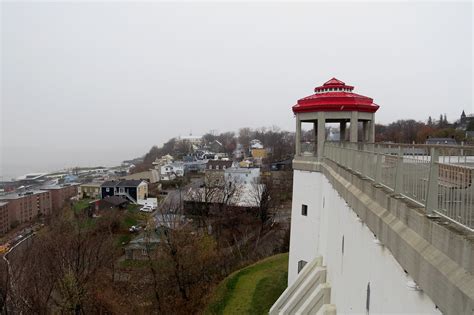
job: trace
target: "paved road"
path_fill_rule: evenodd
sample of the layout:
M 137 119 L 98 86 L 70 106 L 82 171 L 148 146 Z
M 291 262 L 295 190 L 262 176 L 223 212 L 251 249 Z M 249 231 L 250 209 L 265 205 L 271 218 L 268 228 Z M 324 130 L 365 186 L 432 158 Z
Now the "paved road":
M 12 268 L 11 265 L 10 261 L 8 258 L 9 254 L 13 252 L 14 250 L 20 246 L 26 241 L 31 238 L 35 235 L 35 232 L 27 236 L 22 239 L 8 250 L 2 257 L 5 262 L 6 262 L 10 281 L 10 288 L 11 292 L 7 295 L 7 298 L 4 305 L 8 305 L 8 301 L 12 295 L 14 295 L 16 290 L 15 285 Z M 27 301 L 22 298 L 24 303 L 29 304 Z

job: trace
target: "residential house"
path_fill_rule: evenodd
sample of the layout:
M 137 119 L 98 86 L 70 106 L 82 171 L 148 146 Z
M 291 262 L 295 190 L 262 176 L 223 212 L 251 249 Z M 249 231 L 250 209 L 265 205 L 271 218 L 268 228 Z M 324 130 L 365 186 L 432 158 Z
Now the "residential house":
M 224 151 L 224 147 L 222 143 L 217 140 L 215 140 L 213 141 L 207 145 L 207 148 L 212 152 L 222 152 Z
M 209 160 L 206 165 L 205 174 L 205 181 L 206 185 L 214 186 L 215 185 L 220 185 L 225 182 L 224 181 L 224 176 L 225 170 L 232 167 L 233 163 L 232 161 L 218 160 Z
M 101 199 L 103 199 L 107 196 L 121 196 L 127 199 L 132 203 L 137 204 L 139 200 L 147 199 L 148 195 L 148 185 L 145 181 L 139 180 L 122 180 L 120 181 L 110 181 L 104 182 L 101 186 Z
M 263 148 L 253 148 L 255 149 L 251 149 L 251 154 L 253 158 L 258 159 L 263 159 L 267 157 L 267 150 Z
M 191 134 L 188 136 L 181 136 L 176 140 L 179 142 L 183 142 L 185 141 L 190 143 L 194 146 L 192 147 L 197 147 L 201 146 L 202 142 L 202 137 L 200 136 L 194 136 Z
M 160 243 L 161 235 L 160 236 L 161 231 L 154 232 L 156 231 L 145 233 L 132 240 L 125 248 L 125 255 L 126 259 L 133 260 L 144 260 L 149 259 L 149 255 L 153 259 L 158 259 L 158 252 L 156 249 L 159 243 Z
M 8 213 L 10 225 L 15 224 L 20 224 L 31 221 L 39 216 L 49 215 L 52 211 L 52 200 L 50 191 L 40 190 L 35 190 L 33 191 L 29 191 L 22 193 L 13 193 L 1 196 L 0 197 L 0 201 L 8 201 Z
M 434 145 L 457 145 L 457 143 L 455 139 L 453 138 L 437 138 L 431 137 L 426 140 L 425 144 Z
M 161 166 L 160 171 L 160 180 L 165 181 L 172 180 L 176 178 L 176 177 L 180 177 L 184 176 L 185 169 L 185 165 L 184 162 L 175 162 L 167 164 Z
M 161 169 L 159 168 L 163 165 L 172 163 L 174 159 L 173 158 L 172 156 L 168 154 L 156 159 L 152 164 L 155 166 L 155 169 Z
M 217 171 L 218 172 L 222 172 L 222 173 L 227 169 L 231 167 L 232 167 L 233 163 L 232 161 L 226 160 L 208 160 L 207 164 L 206 165 L 206 173 L 209 172 L 213 172 Z
M 260 140 L 256 139 L 254 139 L 250 141 L 250 149 L 262 149 L 264 148 L 263 145 Z
M 472 122 L 474 122 L 474 114 L 472 114 L 466 115 L 464 109 L 461 114 L 459 122 L 460 122 L 460 127 L 464 129 L 466 129 L 468 125 Z
M 239 167 L 242 168 L 250 168 L 254 166 L 254 162 L 251 160 L 248 159 L 244 160 L 240 162 L 239 163 Z
M 252 184 L 258 181 L 260 177 L 260 168 L 247 168 L 233 167 L 225 170 L 225 175 L 224 173 L 226 183 Z
M 100 199 L 101 197 L 101 187 L 102 183 L 96 182 L 93 182 L 89 183 L 83 184 L 78 187 L 79 197 L 80 198 Z
M 159 171 L 155 169 L 150 170 L 136 173 L 125 176 L 121 179 L 130 180 L 145 180 L 150 183 L 155 183 L 160 181 L 160 175 Z
M 130 242 L 125 248 L 125 255 L 127 259 L 136 260 L 143 260 L 148 259 L 149 254 L 153 260 L 158 258 L 158 252 L 156 249 L 162 238 L 166 236 L 169 231 L 183 227 L 190 222 L 183 215 L 175 214 L 163 214 L 155 217 L 156 227 L 153 231 L 147 231 Z
M 193 160 L 195 161 L 185 162 L 184 163 L 185 172 L 200 173 L 205 171 L 208 160 Z
M 259 201 L 263 192 L 265 187 L 264 184 L 237 182 L 232 182 L 233 188 L 228 186 L 222 188 L 217 190 L 214 190 L 212 194 L 206 193 L 205 189 L 209 189 L 204 187 L 198 188 L 192 188 L 183 196 L 183 205 L 185 213 L 194 214 L 196 209 L 209 209 L 209 207 L 203 207 L 203 205 L 224 205 L 230 209 L 236 210 L 239 209 L 256 210 L 259 206 Z M 221 207 L 210 207 L 214 209 L 218 209 Z
M 51 186 L 41 187 L 42 190 L 50 191 L 51 197 L 52 211 L 58 211 L 63 208 L 66 202 L 72 197 L 77 196 L 79 184 L 77 183 L 71 183 L 69 184 L 55 185 Z

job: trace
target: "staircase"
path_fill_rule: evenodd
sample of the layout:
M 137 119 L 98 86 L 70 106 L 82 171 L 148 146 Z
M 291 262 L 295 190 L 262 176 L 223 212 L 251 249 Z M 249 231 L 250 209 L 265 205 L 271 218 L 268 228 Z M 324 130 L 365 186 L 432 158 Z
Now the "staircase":
M 326 267 L 322 266 L 322 257 L 317 257 L 303 268 L 294 283 L 286 289 L 272 307 L 269 313 L 270 315 L 299 314 L 336 315 L 336 309 L 335 305 L 330 304 L 331 286 L 326 281 Z
M 126 198 L 127 199 L 131 202 L 135 204 L 137 204 L 137 202 L 131 195 L 126 192 L 122 192 L 116 191 L 115 194 L 117 196 L 121 196 Z

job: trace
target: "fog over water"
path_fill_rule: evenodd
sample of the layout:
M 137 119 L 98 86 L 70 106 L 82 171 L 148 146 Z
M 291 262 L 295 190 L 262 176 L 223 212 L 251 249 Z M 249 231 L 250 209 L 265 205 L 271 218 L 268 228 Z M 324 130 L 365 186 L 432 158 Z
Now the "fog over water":
M 473 9 L 472 2 L 331 3 L 327 2 L 287 3 L 173 3 L 151 2 L 104 3 L 79 1 L 73 3 L 1 2 L 1 131 L 0 180 L 35 171 L 47 171 L 80 165 L 113 165 L 145 153 L 154 144 L 160 145 L 170 138 L 188 134 L 201 135 L 211 130 L 236 131 L 242 127 L 278 126 L 287 130 L 294 130 L 294 120 L 291 110 L 297 99 L 312 94 L 313 88 L 334 77 L 355 86 L 355 92 L 372 97 L 381 107 L 375 118 L 382 123 L 408 118 L 424 120 L 430 115 L 437 119 L 444 112 L 450 121 L 458 118 L 462 110 L 473 114 Z

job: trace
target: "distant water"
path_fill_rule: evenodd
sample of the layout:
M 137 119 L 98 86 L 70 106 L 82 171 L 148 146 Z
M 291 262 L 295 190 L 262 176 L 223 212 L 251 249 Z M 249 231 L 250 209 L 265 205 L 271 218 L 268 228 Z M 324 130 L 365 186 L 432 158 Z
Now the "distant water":
M 111 164 L 98 163 L 83 165 L 63 163 L 46 163 L 16 164 L 12 164 L 4 163 L 0 168 L 0 180 L 7 180 L 14 179 L 26 174 L 31 173 L 47 173 L 65 170 L 80 166 L 80 167 L 101 166 L 115 166 L 121 163 Z
M 32 164 L 24 165 L 6 164 L 6 163 L 0 167 L 0 180 L 8 180 L 13 179 L 28 173 L 43 173 L 51 172 L 63 169 L 68 167 L 67 165 L 61 164 L 40 165 L 36 165 Z

